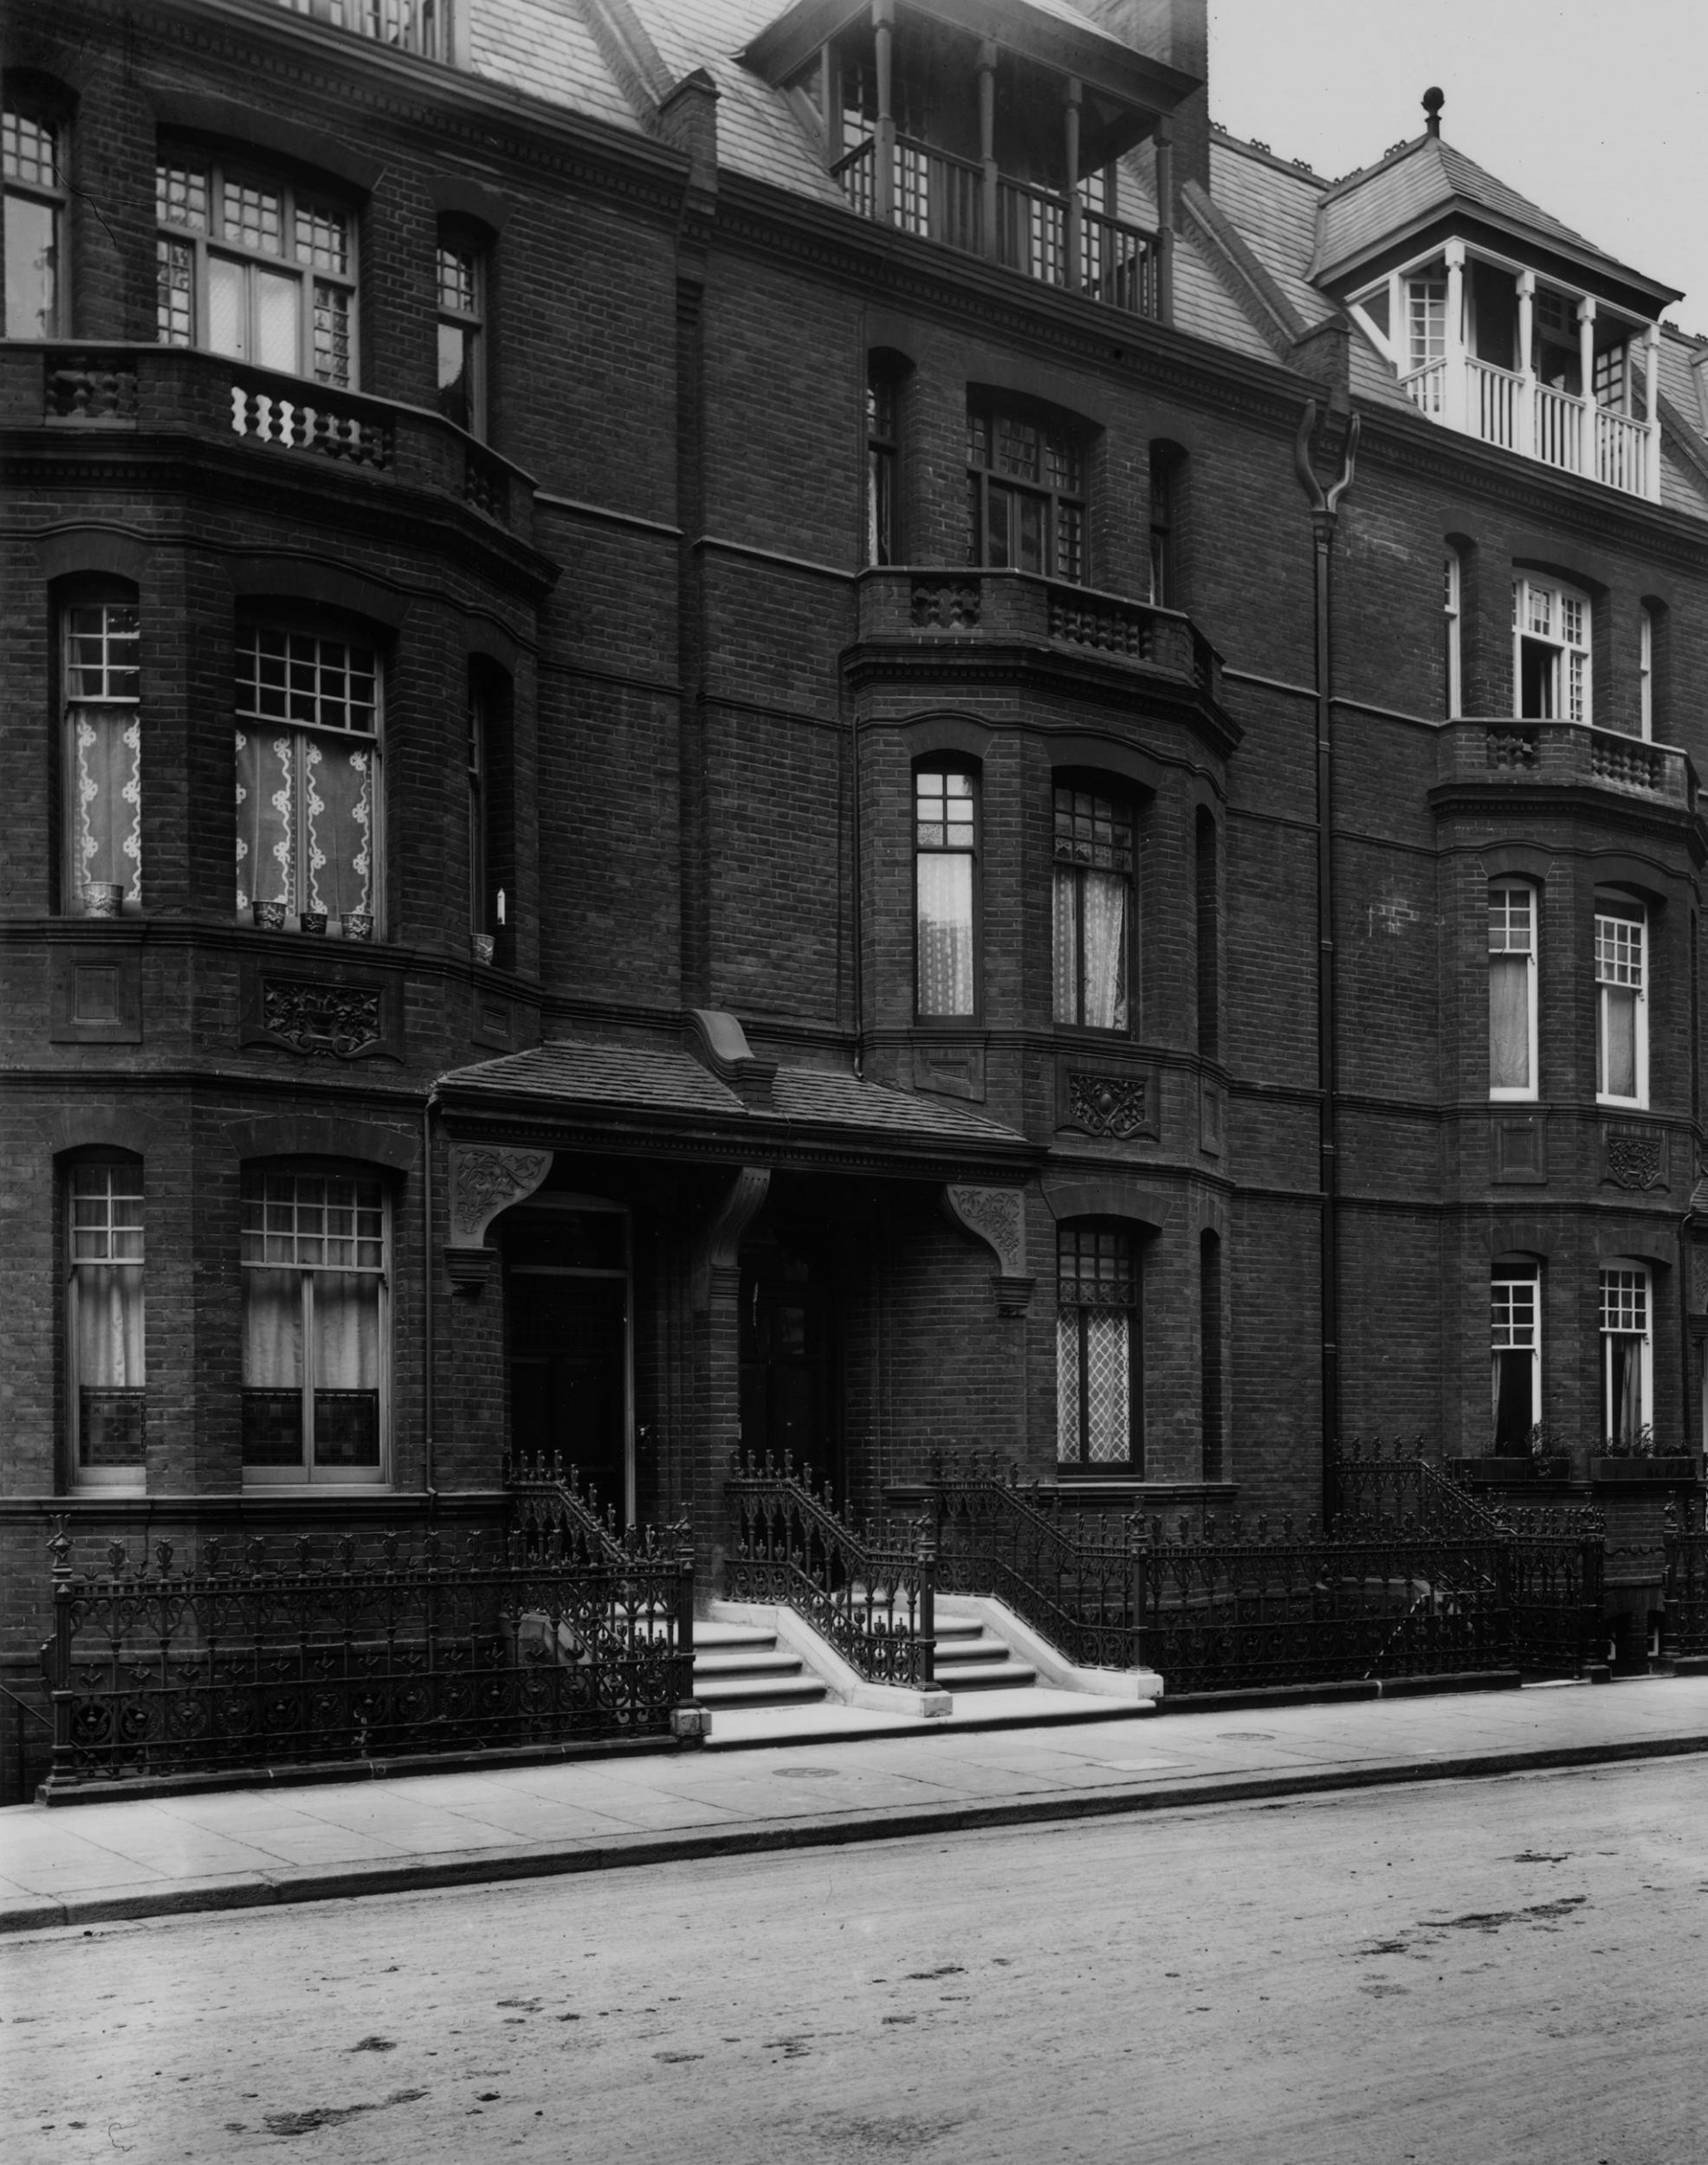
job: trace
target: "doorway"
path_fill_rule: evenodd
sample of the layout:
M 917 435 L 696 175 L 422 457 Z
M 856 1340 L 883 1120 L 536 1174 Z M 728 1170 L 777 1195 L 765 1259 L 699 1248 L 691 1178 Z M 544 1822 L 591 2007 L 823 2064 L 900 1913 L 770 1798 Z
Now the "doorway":
M 792 1453 L 797 1466 L 810 1465 L 818 1481 L 830 1480 L 838 1496 L 843 1489 L 838 1427 L 834 1414 L 832 1305 L 829 1291 L 804 1259 L 775 1240 L 744 1249 L 741 1258 L 740 1351 L 741 1445 L 756 1457 Z
M 540 1196 L 509 1214 L 505 1225 L 507 1360 L 513 1448 L 519 1453 L 560 1455 L 565 1469 L 578 1468 L 584 1490 L 595 1490 L 599 1509 L 612 1505 L 624 1526 L 634 1517 L 631 1232 L 627 1210 L 600 1198 Z

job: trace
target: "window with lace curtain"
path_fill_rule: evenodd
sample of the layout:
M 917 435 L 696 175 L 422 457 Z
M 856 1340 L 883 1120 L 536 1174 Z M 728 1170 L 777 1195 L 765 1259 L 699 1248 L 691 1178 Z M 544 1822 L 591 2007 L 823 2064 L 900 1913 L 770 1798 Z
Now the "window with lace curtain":
M 140 1487 L 144 1482 L 146 1423 L 144 1279 L 144 1197 L 142 1161 L 132 1156 L 111 1154 L 77 1160 L 67 1176 L 68 1389 L 67 1396 L 74 1484 L 79 1487 Z
M 378 653 L 361 641 L 269 624 L 239 626 L 236 644 L 236 882 L 238 919 L 266 929 L 304 930 L 364 941 L 375 937 L 380 835 L 381 675 Z
M 245 1173 L 242 1199 L 243 1353 L 243 1462 L 246 1483 L 375 1483 L 385 1477 L 388 1232 L 385 1194 L 379 1178 L 352 1168 L 261 1168 Z
M 977 779 L 970 772 L 935 764 L 915 771 L 915 1008 L 921 1017 L 973 1017 L 977 1011 L 976 945 L 976 879 L 979 837 Z
M 1134 821 L 1129 800 L 1094 789 L 1058 783 L 1054 791 L 1052 922 L 1054 1016 L 1056 1022 L 1124 1032 L 1129 1029 L 1129 958 L 1134 861 Z
M 60 615 L 63 701 L 64 906 L 70 913 L 103 916 L 138 914 L 142 905 L 140 650 L 139 617 L 134 594 L 126 588 L 120 598 L 78 599 L 64 604 Z
M 1084 1223 L 1061 1225 L 1058 1234 L 1058 1463 L 1066 1468 L 1129 1471 L 1138 1456 L 1135 1447 L 1140 1375 L 1140 1288 L 1136 1239 L 1124 1228 Z

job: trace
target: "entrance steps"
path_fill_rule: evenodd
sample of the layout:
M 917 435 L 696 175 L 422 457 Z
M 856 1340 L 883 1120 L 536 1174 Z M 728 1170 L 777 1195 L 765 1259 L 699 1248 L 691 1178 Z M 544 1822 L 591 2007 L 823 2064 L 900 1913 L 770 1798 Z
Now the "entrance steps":
M 935 1691 L 870 1685 L 856 1677 L 831 1645 L 793 1610 L 716 1601 L 695 1626 L 695 1694 L 713 1715 L 707 1748 L 715 1750 L 1140 1718 L 1155 1711 L 1160 1679 L 1074 1670 L 1000 1604 L 940 1597 L 935 1622 Z

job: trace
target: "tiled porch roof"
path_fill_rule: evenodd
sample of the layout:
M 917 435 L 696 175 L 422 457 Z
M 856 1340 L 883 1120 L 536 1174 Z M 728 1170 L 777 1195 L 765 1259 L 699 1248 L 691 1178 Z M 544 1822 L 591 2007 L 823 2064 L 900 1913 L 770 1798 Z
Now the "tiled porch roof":
M 906 1156 L 1034 1159 L 1045 1154 L 1018 1131 L 968 1108 L 820 1069 L 779 1066 L 768 1104 L 746 1102 L 685 1050 L 670 1044 L 638 1045 L 564 1039 L 451 1071 L 439 1078 L 437 1095 L 447 1109 L 492 1114 L 508 1110 L 533 1121 L 556 1110 L 580 1122 L 657 1123 L 679 1134 L 684 1126 L 711 1131 L 711 1140 L 762 1148 L 768 1157 L 786 1154 L 792 1141 L 846 1144 L 866 1156 L 894 1150 Z

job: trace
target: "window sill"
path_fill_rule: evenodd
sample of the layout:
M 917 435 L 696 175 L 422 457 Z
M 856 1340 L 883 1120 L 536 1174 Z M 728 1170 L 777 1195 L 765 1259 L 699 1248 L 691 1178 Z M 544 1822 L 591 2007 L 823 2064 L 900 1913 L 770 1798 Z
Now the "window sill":
M 342 1497 L 396 1494 L 393 1484 L 386 1481 L 302 1480 L 294 1476 L 275 1480 L 258 1476 L 254 1470 L 246 1470 L 242 1479 L 243 1493 L 291 1496 Z

